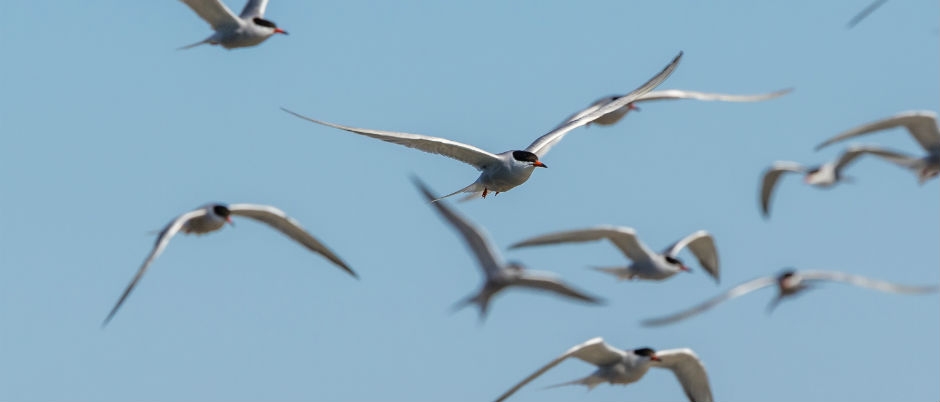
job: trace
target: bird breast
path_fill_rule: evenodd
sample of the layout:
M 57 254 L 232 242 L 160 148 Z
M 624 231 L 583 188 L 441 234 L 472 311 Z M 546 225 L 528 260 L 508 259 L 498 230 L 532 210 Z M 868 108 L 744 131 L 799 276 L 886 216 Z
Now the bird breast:
M 188 234 L 203 234 L 218 230 L 224 226 L 225 220 L 210 212 L 211 213 L 190 220 L 183 226 L 182 231 Z

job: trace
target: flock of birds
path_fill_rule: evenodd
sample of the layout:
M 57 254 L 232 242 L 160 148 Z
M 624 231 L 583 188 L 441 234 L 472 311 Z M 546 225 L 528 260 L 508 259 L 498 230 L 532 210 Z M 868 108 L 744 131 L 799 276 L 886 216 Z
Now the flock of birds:
M 507 263 L 483 231 L 440 200 L 461 193 L 469 193 L 467 199 L 508 191 L 526 182 L 537 168 L 548 168 L 542 160 L 551 148 L 576 128 L 590 124 L 613 125 L 644 101 L 687 99 L 733 102 L 758 102 L 785 95 L 790 89 L 755 95 L 735 95 L 676 90 L 653 91 L 672 74 L 682 57 L 681 51 L 661 72 L 636 89 L 624 95 L 602 97 L 523 149 L 496 153 L 440 137 L 353 127 L 317 120 L 283 108 L 288 113 L 314 123 L 440 155 L 469 164 L 481 172 L 473 183 L 446 195 L 437 197 L 419 178 L 413 178 L 416 187 L 430 204 L 462 237 L 481 269 L 485 280 L 478 291 L 455 304 L 454 309 L 476 304 L 481 322 L 486 317 L 493 296 L 510 288 L 529 288 L 588 303 L 601 304 L 602 299 L 571 286 L 552 273 L 532 271 L 517 263 Z M 926 155 L 915 156 L 872 145 L 850 145 L 838 159 L 812 168 L 793 162 L 775 162 L 764 174 L 759 193 L 761 211 L 768 218 L 773 191 L 783 173 L 801 173 L 809 186 L 828 187 L 850 179 L 843 172 L 861 157 L 870 154 L 915 173 L 921 183 L 940 175 L 940 132 L 934 112 L 913 110 L 853 128 L 822 142 L 817 149 L 862 135 L 896 127 L 905 127 L 922 148 Z M 629 350 L 618 349 L 595 337 L 566 351 L 495 399 L 502 402 L 525 385 L 571 356 L 598 367 L 587 377 L 558 385 L 584 385 L 590 388 L 603 383 L 628 384 L 640 380 L 651 367 L 671 369 L 691 402 L 713 401 L 706 369 L 691 348 L 656 351 L 646 347 Z M 594 268 L 622 280 L 663 280 L 690 269 L 678 256 L 687 248 L 705 271 L 717 281 L 720 276 L 720 264 L 714 238 L 706 231 L 697 231 L 656 252 L 640 241 L 632 227 L 598 226 L 541 235 L 515 243 L 510 248 L 607 240 L 632 262 L 627 266 Z M 323 257 L 352 276 L 359 277 L 350 266 L 284 212 L 273 206 L 248 204 L 209 204 L 179 215 L 162 229 L 149 255 L 105 319 L 105 326 L 114 316 L 150 266 L 177 233 L 206 234 L 233 223 L 232 217 L 245 217 L 265 223 Z M 916 294 L 938 291 L 938 286 L 906 286 L 840 272 L 826 271 L 787 271 L 745 282 L 702 303 L 671 315 L 642 321 L 643 326 L 667 325 L 697 315 L 723 302 L 766 287 L 777 286 L 778 293 L 768 306 L 770 312 L 780 301 L 814 287 L 818 282 L 839 282 L 885 292 Z M 213 27 L 213 35 L 186 48 L 202 44 L 219 45 L 228 49 L 258 45 L 273 35 L 288 33 L 264 17 L 267 0 L 250 0 L 239 15 L 234 14 L 219 0 L 181 0 Z

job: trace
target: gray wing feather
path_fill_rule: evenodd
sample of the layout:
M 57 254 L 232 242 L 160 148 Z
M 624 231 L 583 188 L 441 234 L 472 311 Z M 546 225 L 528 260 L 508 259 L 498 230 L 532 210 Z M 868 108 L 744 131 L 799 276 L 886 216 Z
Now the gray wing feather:
M 350 127 L 318 120 L 296 113 L 284 108 L 280 108 L 284 111 L 302 119 L 319 124 L 358 134 L 430 153 L 446 156 L 471 165 L 481 171 L 485 165 L 499 163 L 500 159 L 496 155 L 473 146 L 442 138 L 408 133 L 387 131 Z
M 247 217 L 266 224 L 274 228 L 302 245 L 308 249 L 323 256 L 341 268 L 354 277 L 359 277 L 343 260 L 308 232 L 295 220 L 279 209 L 272 206 L 249 204 L 232 204 L 228 206 L 232 215 Z
M 512 245 L 509 249 L 529 246 L 576 242 L 586 242 L 607 239 L 612 243 L 625 255 L 633 261 L 643 261 L 648 260 L 653 252 L 638 240 L 634 229 L 627 227 L 606 226 L 552 233 L 528 239 Z
M 684 348 L 660 351 L 656 352 L 656 356 L 662 361 L 651 363 L 655 367 L 665 368 L 672 371 L 680 383 L 690 402 L 713 402 L 713 398 L 707 373 L 701 361 L 691 349 Z
M 903 285 L 840 272 L 832 271 L 801 271 L 798 273 L 804 280 L 821 281 L 829 281 L 842 282 L 860 287 L 867 288 L 884 292 L 913 294 L 937 292 L 940 288 L 936 285 L 926 286 L 915 286 Z
M 500 402 L 505 400 L 512 395 L 522 387 L 570 357 L 575 357 L 592 364 L 597 365 L 605 365 L 612 364 L 622 359 L 625 354 L 624 351 L 614 348 L 604 342 L 602 338 L 598 337 L 589 340 L 573 347 L 547 364 L 540 368 L 497 398 L 494 402 Z
M 688 247 L 690 251 L 696 258 L 705 270 L 717 281 L 719 281 L 719 258 L 713 237 L 706 231 L 700 230 L 681 239 L 666 249 L 665 254 L 675 257 L 683 248 Z
M 468 221 L 446 206 L 444 201 L 436 201 L 435 203 L 436 198 L 423 182 L 415 176 L 412 180 L 425 197 L 430 203 L 462 236 L 487 277 L 498 275 L 504 264 L 499 253 L 489 240 L 484 231 Z
M 902 113 L 880 120 L 850 129 L 823 142 L 816 147 L 816 151 L 835 142 L 862 135 L 903 125 L 920 145 L 929 152 L 940 152 L 940 130 L 937 125 L 936 114 L 929 111 L 913 111 Z
M 558 279 L 547 277 L 528 274 L 521 277 L 513 284 L 532 289 L 541 290 L 591 303 L 599 304 L 604 301 L 597 297 L 582 292 L 571 287 Z
M 587 124 L 634 101 L 642 95 L 649 92 L 663 82 L 674 70 L 677 66 L 682 56 L 682 51 L 662 71 L 644 84 L 628 94 L 604 105 L 597 109 L 575 120 L 566 123 L 554 129 L 548 133 L 536 139 L 525 151 L 536 153 L 540 158 L 547 154 L 551 147 L 562 139 L 567 133 L 576 128 Z
M 212 27 L 214 30 L 229 29 L 240 26 L 240 21 L 221 0 L 181 0 Z
M 794 162 L 781 162 L 777 161 L 770 168 L 766 170 L 762 178 L 760 196 L 760 204 L 764 218 L 769 217 L 770 203 L 775 187 L 780 177 L 784 173 L 805 173 L 807 168 Z
M 679 321 L 706 311 L 723 302 L 768 286 L 776 284 L 777 279 L 774 277 L 761 277 L 738 285 L 723 293 L 689 309 L 670 315 L 658 318 L 648 319 L 642 321 L 642 325 L 647 326 L 657 326 L 669 324 Z
M 162 252 L 167 246 L 169 242 L 181 229 L 185 223 L 194 218 L 200 217 L 206 214 L 206 210 L 202 208 L 187 212 L 179 216 L 169 223 L 160 233 L 150 253 L 133 278 L 102 324 L 102 327 L 106 326 L 113 317 L 152 263 Z
M 249 0 L 246 4 L 241 13 L 240 17 L 245 19 L 250 18 L 256 17 L 263 18 L 267 6 L 268 0 Z

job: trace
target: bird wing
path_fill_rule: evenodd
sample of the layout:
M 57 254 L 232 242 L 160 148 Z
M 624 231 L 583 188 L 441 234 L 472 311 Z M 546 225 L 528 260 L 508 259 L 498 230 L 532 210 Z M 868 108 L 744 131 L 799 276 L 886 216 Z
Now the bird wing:
M 615 348 L 605 343 L 602 338 L 597 337 L 575 346 L 570 349 L 547 364 L 540 368 L 497 398 L 494 402 L 500 402 L 505 400 L 525 385 L 570 357 L 575 357 L 592 364 L 601 366 L 615 363 L 623 359 L 625 352 Z
M 591 303 L 600 304 L 604 301 L 597 297 L 585 293 L 575 289 L 566 284 L 557 278 L 545 275 L 541 275 L 526 271 L 523 275 L 517 278 L 514 284 L 520 286 L 540 290 L 552 292 L 561 295 Z
M 873 132 L 893 128 L 903 125 L 920 145 L 929 152 L 940 152 L 940 130 L 937 125 L 936 114 L 929 111 L 913 111 L 898 114 L 891 117 L 853 128 L 827 140 L 817 146 L 816 151 L 833 143 L 857 136 Z
M 690 349 L 684 348 L 682 349 L 674 349 L 659 351 L 654 354 L 661 360 L 652 362 L 653 366 L 671 370 L 677 378 L 690 402 L 713 402 L 712 394 L 706 370 L 698 356 Z
M 658 318 L 648 319 L 641 322 L 645 326 L 658 326 L 673 323 L 687 318 L 703 312 L 723 302 L 768 286 L 776 284 L 777 279 L 774 277 L 761 277 L 738 285 L 723 293 L 689 309 L 670 315 Z
M 192 219 L 203 216 L 207 213 L 206 209 L 202 208 L 187 212 L 177 217 L 162 229 L 150 253 L 133 278 L 119 299 L 101 325 L 105 326 L 113 317 L 152 263 L 162 252 L 166 247 L 171 239 L 179 232 L 185 223 Z
M 854 16 L 847 24 L 847 29 L 851 29 L 877 9 L 884 4 L 888 0 L 875 0 L 869 5 L 864 9 Z
M 268 0 L 249 0 L 246 4 L 242 11 L 240 15 L 241 18 L 247 19 L 256 17 L 263 18 L 268 2 Z
M 744 102 L 755 102 L 767 100 L 779 97 L 791 92 L 794 88 L 789 88 L 768 93 L 739 95 L 735 94 L 711 93 L 694 91 L 670 89 L 671 90 L 652 91 L 641 96 L 632 103 L 637 103 L 649 101 L 664 100 L 691 99 L 705 101 Z
M 836 171 L 840 171 L 851 163 L 860 156 L 867 154 L 871 154 L 903 166 L 907 166 L 913 161 L 918 159 L 909 155 L 876 146 L 851 146 L 842 154 L 836 162 L 835 167 Z
M 769 217 L 770 201 L 777 182 L 782 173 L 805 173 L 807 168 L 794 162 L 783 162 L 777 161 L 763 174 L 760 197 L 762 212 L 765 218 Z
M 264 223 L 274 228 L 312 251 L 321 255 L 329 260 L 341 268 L 354 277 L 358 278 L 358 276 L 344 261 L 304 229 L 297 221 L 290 217 L 283 211 L 273 206 L 249 204 L 231 204 L 228 207 L 232 215 L 247 217 Z
M 842 282 L 857 286 L 876 290 L 884 292 L 897 293 L 907 293 L 911 294 L 936 292 L 940 289 L 937 285 L 929 286 L 911 286 L 898 284 L 840 272 L 832 271 L 801 271 L 798 273 L 804 280 L 810 280 L 821 281 L 819 280 Z
M 642 95 L 647 93 L 662 83 L 674 70 L 677 66 L 682 56 L 682 51 L 663 70 L 644 84 L 628 94 L 614 100 L 605 104 L 593 111 L 575 120 L 567 122 L 535 140 L 532 144 L 527 147 L 526 151 L 534 153 L 541 158 L 549 151 L 551 147 L 562 139 L 567 133 L 576 128 L 587 124 L 638 99 Z
M 220 0 L 181 0 L 212 27 L 213 30 L 217 30 L 237 27 L 241 24 L 239 18 L 233 14 L 231 10 Z
M 620 96 L 617 95 L 613 95 L 600 98 L 595 101 L 587 107 L 573 114 L 568 117 L 552 131 L 565 125 L 570 122 L 574 121 L 591 113 L 597 110 L 604 105 L 615 100 Z
M 434 202 L 435 198 L 433 194 L 421 180 L 413 176 L 413 182 L 431 204 L 463 237 L 467 245 L 476 258 L 485 275 L 489 278 L 499 274 L 505 264 L 497 250 L 493 245 L 486 235 L 484 231 L 462 217 L 445 205 L 443 201 Z
M 685 237 L 667 248 L 664 252 L 664 254 L 675 257 L 683 248 L 688 247 L 689 249 L 706 271 L 717 281 L 719 281 L 719 259 L 713 237 L 706 231 L 700 230 Z
M 610 241 L 624 254 L 632 260 L 637 261 L 649 260 L 653 252 L 638 240 L 634 229 L 627 227 L 604 226 L 552 233 L 528 239 L 511 245 L 509 249 L 530 246 L 575 242 L 585 242 L 606 239 Z
M 480 170 L 488 165 L 500 162 L 499 156 L 473 146 L 437 137 L 406 133 L 357 128 L 316 120 L 294 112 L 282 107 L 284 111 L 302 119 L 323 125 L 343 130 L 416 149 L 426 152 L 446 156 L 471 165 Z

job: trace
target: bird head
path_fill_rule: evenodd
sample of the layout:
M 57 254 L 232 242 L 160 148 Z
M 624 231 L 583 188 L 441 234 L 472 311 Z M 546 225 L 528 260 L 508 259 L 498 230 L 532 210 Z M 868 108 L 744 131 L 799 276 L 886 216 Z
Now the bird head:
M 682 271 L 691 272 L 691 270 L 685 265 L 683 263 L 680 259 L 677 258 L 672 256 L 666 255 L 665 260 L 670 264 L 677 267 L 678 269 Z
M 234 225 L 231 219 L 231 212 L 229 208 L 225 205 L 221 204 L 214 204 L 211 209 L 212 213 L 226 220 L 230 225 Z
M 636 349 L 632 352 L 636 355 L 642 357 L 647 358 L 651 361 L 661 361 L 659 357 L 657 357 L 655 352 L 653 349 L 646 347 L 642 348 Z
M 536 154 L 528 151 L 517 150 L 512 152 L 512 156 L 514 160 L 534 167 L 542 167 L 547 168 L 547 166 L 541 162 Z
M 251 19 L 255 24 L 261 26 L 273 29 L 273 33 L 280 33 L 286 35 L 289 33 L 281 28 L 278 28 L 274 22 L 258 17 Z

